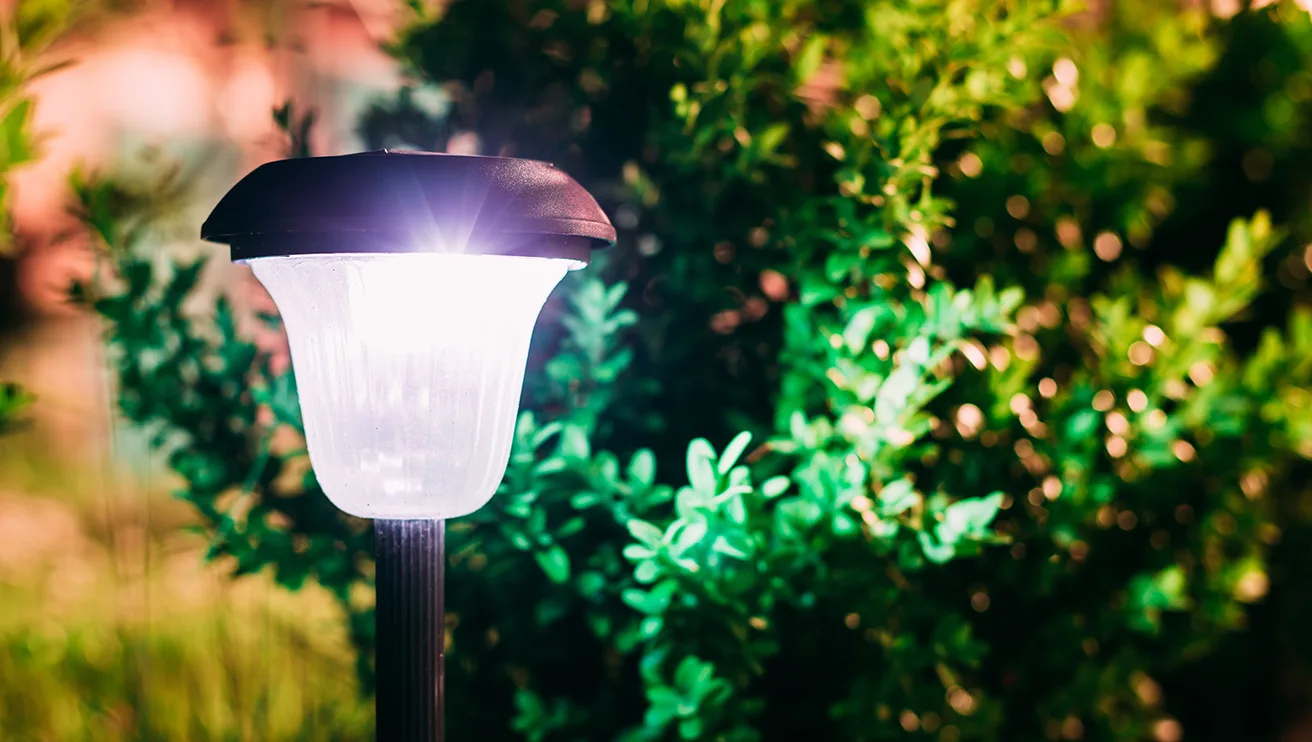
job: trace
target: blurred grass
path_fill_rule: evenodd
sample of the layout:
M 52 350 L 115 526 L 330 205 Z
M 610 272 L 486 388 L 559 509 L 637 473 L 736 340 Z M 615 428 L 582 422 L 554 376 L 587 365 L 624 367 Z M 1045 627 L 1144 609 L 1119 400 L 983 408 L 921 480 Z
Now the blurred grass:
M 86 463 L 85 451 L 74 457 L 35 432 L 0 440 L 0 742 L 205 742 L 360 741 L 373 739 L 373 704 L 359 695 L 352 658 L 337 611 L 329 597 L 311 585 L 293 596 L 260 575 L 234 582 L 226 577 L 223 566 L 202 563 L 203 539 L 184 530 L 191 517 L 186 506 L 167 497 L 168 479 L 145 462 L 134 475 L 114 467 Z

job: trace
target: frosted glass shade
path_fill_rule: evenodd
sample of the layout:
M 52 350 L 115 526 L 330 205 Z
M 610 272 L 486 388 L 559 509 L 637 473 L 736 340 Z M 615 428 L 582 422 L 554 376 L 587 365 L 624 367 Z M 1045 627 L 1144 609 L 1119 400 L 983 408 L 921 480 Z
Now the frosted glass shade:
M 562 259 L 482 255 L 421 253 L 304 255 L 253 259 L 249 263 L 276 303 L 287 329 L 310 459 L 323 491 L 341 510 L 366 518 L 450 518 L 470 513 L 485 504 L 495 492 L 507 466 L 532 331 L 544 301 L 574 262 Z

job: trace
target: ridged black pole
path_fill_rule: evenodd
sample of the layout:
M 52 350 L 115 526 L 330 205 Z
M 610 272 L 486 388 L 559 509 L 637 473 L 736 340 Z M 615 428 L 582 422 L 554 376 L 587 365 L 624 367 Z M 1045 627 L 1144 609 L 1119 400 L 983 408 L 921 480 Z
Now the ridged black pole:
M 376 553 L 376 708 L 377 742 L 444 742 L 444 520 L 374 520 Z

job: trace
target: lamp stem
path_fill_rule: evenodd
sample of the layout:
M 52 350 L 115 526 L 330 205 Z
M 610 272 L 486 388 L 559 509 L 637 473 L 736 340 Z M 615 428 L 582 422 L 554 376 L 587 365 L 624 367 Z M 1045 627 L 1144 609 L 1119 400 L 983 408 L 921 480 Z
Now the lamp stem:
M 443 520 L 381 520 L 374 520 L 376 552 L 376 706 L 377 742 L 443 742 L 444 738 L 444 606 L 445 537 Z

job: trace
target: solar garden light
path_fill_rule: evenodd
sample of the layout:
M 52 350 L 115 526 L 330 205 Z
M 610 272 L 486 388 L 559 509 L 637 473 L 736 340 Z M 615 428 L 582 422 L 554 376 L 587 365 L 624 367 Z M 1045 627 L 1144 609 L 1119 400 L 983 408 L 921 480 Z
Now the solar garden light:
M 532 329 L 545 299 L 568 270 L 585 267 L 593 249 L 613 244 L 616 232 L 594 199 L 574 180 L 548 163 L 519 159 L 384 151 L 342 156 L 275 161 L 254 170 L 227 193 L 202 227 L 202 238 L 231 245 L 232 261 L 249 264 L 278 306 L 287 330 L 309 455 L 322 490 L 342 511 L 374 521 L 376 548 L 376 706 L 379 742 L 437 742 L 443 739 L 443 624 L 444 520 L 473 512 L 491 499 L 507 467 Z

